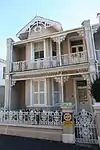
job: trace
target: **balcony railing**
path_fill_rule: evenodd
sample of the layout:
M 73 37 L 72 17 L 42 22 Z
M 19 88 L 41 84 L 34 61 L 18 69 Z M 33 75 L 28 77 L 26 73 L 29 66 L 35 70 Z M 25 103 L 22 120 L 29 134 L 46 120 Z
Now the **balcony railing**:
M 14 125 L 12 124 L 19 125 L 39 125 L 54 126 L 61 126 L 62 124 L 62 112 L 55 110 L 57 111 L 36 111 L 30 110 L 32 111 L 27 111 L 23 112 L 22 110 L 20 111 L 0 111 L 0 124 L 10 124 Z
M 80 64 L 86 62 L 87 62 L 87 52 L 85 51 L 81 52 L 75 53 L 66 54 L 61 56 L 61 63 L 60 61 L 60 57 L 58 56 L 49 57 L 41 59 L 33 60 L 29 61 L 25 61 L 13 62 L 12 71 L 17 72 L 32 70 L 43 69 L 52 68 L 56 67 L 67 66 L 76 64 Z

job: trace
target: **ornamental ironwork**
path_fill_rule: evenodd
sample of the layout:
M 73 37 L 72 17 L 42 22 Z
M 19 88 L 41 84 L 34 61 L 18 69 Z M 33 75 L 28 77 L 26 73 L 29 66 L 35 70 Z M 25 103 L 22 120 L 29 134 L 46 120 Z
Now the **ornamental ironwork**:
M 94 114 L 93 114 L 89 112 L 84 109 L 79 112 L 80 113 L 74 114 L 75 132 L 75 135 L 76 143 L 84 143 L 93 144 L 97 144 L 98 142 L 97 134 L 96 125 L 95 118 Z

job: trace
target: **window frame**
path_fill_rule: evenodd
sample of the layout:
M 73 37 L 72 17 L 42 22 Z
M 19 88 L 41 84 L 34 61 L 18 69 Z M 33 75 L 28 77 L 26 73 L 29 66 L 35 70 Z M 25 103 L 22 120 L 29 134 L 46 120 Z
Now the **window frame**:
M 36 106 L 46 106 L 46 80 L 44 79 L 45 80 L 42 79 L 40 80 L 36 80 L 34 81 L 33 79 L 32 83 L 33 87 L 33 105 Z M 44 103 L 42 104 L 40 104 L 40 94 L 44 94 Z M 43 81 L 44 83 L 44 91 L 40 91 L 40 82 Z M 34 82 L 37 82 L 38 86 L 38 91 L 34 91 Z M 37 94 L 38 94 L 38 101 L 36 105 L 34 102 L 35 102 L 34 99 L 34 95 Z
M 39 42 L 34 43 L 34 59 L 36 60 L 45 58 L 44 57 L 44 42 L 43 41 L 39 41 Z M 37 58 L 35 58 L 35 53 L 38 53 L 39 57 Z M 40 57 L 40 53 L 43 52 L 43 58 Z M 42 47 L 40 46 L 43 45 Z M 36 45 L 36 46 L 35 47 L 35 45 Z
M 73 52 L 72 53 L 72 48 L 76 48 L 76 52 L 73 53 L 79 53 L 80 53 L 84 51 L 84 43 L 83 39 L 79 38 L 80 39 L 70 39 L 70 49 L 72 54 Z M 82 44 L 76 45 L 78 44 L 71 46 L 71 42 L 75 41 L 79 41 L 82 40 Z M 79 51 L 79 47 L 82 47 L 83 49 L 83 51 Z

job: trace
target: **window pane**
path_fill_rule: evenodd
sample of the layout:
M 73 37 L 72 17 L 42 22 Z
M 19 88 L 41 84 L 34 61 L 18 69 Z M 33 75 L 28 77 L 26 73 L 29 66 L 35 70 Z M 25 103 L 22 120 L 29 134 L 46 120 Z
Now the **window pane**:
M 52 41 L 52 48 L 55 52 L 56 48 L 56 42 Z
M 38 104 L 38 93 L 34 93 L 34 104 Z
M 54 80 L 54 91 L 59 91 L 59 83 Z
M 44 91 L 44 81 L 40 81 L 39 84 L 40 82 L 40 91 Z
M 40 58 L 44 58 L 44 51 L 40 51 Z
M 81 46 L 82 47 L 78 47 L 78 51 L 80 52 L 83 51 L 83 47 Z
M 73 47 L 72 49 L 72 53 L 76 53 L 76 47 Z
M 52 53 L 53 56 L 56 56 L 56 51 L 53 50 Z
M 40 104 L 44 104 L 44 93 L 40 93 Z
M 34 81 L 33 84 L 34 88 L 34 92 L 38 92 L 38 81 Z
M 35 52 L 35 57 L 34 55 L 35 59 L 37 59 L 39 58 L 39 52 Z
M 59 102 L 59 92 L 54 92 L 54 104 L 60 103 Z

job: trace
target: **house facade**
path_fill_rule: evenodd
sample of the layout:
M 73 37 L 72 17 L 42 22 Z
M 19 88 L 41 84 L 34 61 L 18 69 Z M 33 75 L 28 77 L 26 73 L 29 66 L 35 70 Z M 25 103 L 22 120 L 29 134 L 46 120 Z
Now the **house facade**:
M 7 39 L 7 55 L 6 62 L 7 60 L 6 68 L 5 91 L 5 108 L 14 109 L 34 108 L 34 107 L 38 109 L 42 108 L 47 109 L 58 108 L 62 105 L 71 104 L 71 103 L 75 106 L 75 110 L 78 111 L 85 108 L 91 112 L 93 101 L 90 94 L 90 82 L 93 82 L 98 72 L 98 62 L 97 60 L 99 56 L 99 51 L 96 51 L 96 49 L 99 49 L 99 23 L 95 25 L 91 26 L 90 24 L 90 20 L 86 20 L 82 23 L 80 27 L 69 30 L 64 31 L 60 23 L 59 22 L 48 19 L 38 16 L 37 16 L 32 20 L 24 27 L 17 33 L 17 36 L 20 40 L 16 42 L 11 38 Z

